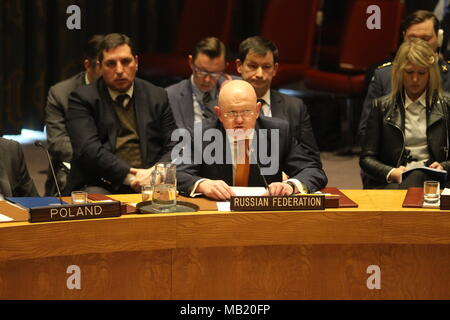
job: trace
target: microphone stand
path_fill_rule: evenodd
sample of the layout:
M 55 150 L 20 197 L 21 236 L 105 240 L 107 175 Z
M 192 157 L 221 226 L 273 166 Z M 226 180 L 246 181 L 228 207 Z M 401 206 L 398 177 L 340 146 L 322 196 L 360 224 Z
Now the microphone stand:
M 52 173 L 53 177 L 57 190 L 61 206 L 62 205 L 63 205 L 62 195 L 61 194 L 58 182 L 56 176 L 48 150 L 40 141 L 35 141 L 34 145 L 43 149 L 44 149 L 48 159 Z

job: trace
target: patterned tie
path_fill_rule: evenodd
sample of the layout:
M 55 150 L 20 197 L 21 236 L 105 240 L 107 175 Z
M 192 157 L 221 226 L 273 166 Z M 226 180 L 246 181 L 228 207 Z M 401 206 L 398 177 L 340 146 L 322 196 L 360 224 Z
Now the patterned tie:
M 257 99 L 257 102 L 261 103 L 260 115 L 267 116 L 269 116 L 269 107 L 266 103 L 264 99 Z
M 126 94 L 122 94 L 118 96 L 117 95 L 116 102 L 117 104 L 122 107 L 126 107 L 126 105 L 124 105 L 124 103 L 125 99 L 129 96 Z
M 249 144 L 249 139 L 244 139 L 245 142 L 241 141 L 234 141 L 235 146 L 234 151 L 235 149 L 235 155 L 234 153 L 236 168 L 235 166 L 235 171 L 234 186 L 238 186 L 247 187 L 249 178 L 250 164 L 248 152 Z M 242 146 L 244 148 L 242 151 Z
M 204 119 L 208 119 L 209 118 L 214 117 L 214 113 L 211 108 L 210 103 L 211 105 L 212 98 L 210 92 L 205 92 L 203 95 L 202 104 L 201 109 L 202 107 L 203 117 Z

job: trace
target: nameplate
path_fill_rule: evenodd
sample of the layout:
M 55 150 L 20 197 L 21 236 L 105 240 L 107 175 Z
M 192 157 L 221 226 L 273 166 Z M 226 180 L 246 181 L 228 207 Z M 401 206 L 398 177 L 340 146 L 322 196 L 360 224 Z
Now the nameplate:
M 450 195 L 442 195 L 441 193 L 440 200 L 440 209 L 443 210 L 449 210 L 450 208 Z
M 47 222 L 71 220 L 94 219 L 114 217 L 121 216 L 121 206 L 119 201 L 111 201 L 113 202 L 97 203 L 91 203 L 76 205 L 57 205 L 53 206 L 37 207 L 29 209 L 29 222 L 33 223 L 36 222 Z
M 231 197 L 230 204 L 230 209 L 233 211 L 276 211 L 299 210 L 325 210 L 325 195 L 297 195 L 295 196 L 237 196 Z

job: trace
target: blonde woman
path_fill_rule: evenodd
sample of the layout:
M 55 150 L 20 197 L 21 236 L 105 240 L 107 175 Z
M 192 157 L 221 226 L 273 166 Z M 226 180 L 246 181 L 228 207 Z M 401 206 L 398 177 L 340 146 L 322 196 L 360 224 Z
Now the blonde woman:
M 450 98 L 442 93 L 437 53 L 423 40 L 415 38 L 404 42 L 400 47 L 394 60 L 391 78 L 392 89 L 390 94 L 375 100 L 369 118 L 360 159 L 360 166 L 368 175 L 364 188 L 393 189 L 423 186 L 423 181 L 431 179 L 430 173 L 420 170 L 414 171 L 404 179 L 401 174 L 410 168 L 423 166 L 436 169 L 446 170 L 450 169 L 448 150 L 449 125 L 448 120 L 448 112 L 450 105 Z

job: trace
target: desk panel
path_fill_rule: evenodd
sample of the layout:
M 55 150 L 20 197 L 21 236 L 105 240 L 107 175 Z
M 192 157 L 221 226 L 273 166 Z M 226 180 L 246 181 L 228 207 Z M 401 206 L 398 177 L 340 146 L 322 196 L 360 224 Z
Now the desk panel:
M 7 299 L 337 299 L 450 299 L 450 212 L 433 209 L 400 208 L 405 191 L 343 190 L 348 196 L 359 204 L 359 208 L 331 209 L 320 211 L 288 212 L 221 212 L 205 211 L 194 213 L 143 215 L 127 215 L 115 218 L 31 224 L 24 222 L 0 223 L 0 298 Z M 71 264 L 80 267 L 81 289 L 68 289 L 67 280 L 74 275 L 66 271 Z M 368 279 L 374 280 L 368 266 L 379 266 L 380 289 L 368 287 Z

